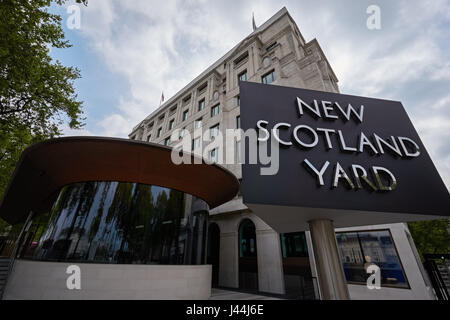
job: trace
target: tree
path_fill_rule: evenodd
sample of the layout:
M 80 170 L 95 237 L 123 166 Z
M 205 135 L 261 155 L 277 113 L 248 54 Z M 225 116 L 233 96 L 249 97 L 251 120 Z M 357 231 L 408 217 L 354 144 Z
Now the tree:
M 82 102 L 78 101 L 73 82 L 80 77 L 80 72 L 77 68 L 64 66 L 58 61 L 53 61 L 49 54 L 50 47 L 57 48 L 67 48 L 71 46 L 65 39 L 61 24 L 62 18 L 49 12 L 49 7 L 53 2 L 59 5 L 63 4 L 66 0 L 1 0 L 0 5 L 0 198 L 2 198 L 9 180 L 22 151 L 30 144 L 60 135 L 60 126 L 67 120 L 69 128 L 76 129 L 83 127 Z M 77 2 L 87 4 L 87 0 L 77 0 Z M 2 223 L 0 219 L 0 233 L 2 228 Z
M 450 220 L 446 219 L 434 220 L 413 222 L 409 222 L 408 226 L 417 248 L 422 259 L 423 259 L 424 254 L 435 254 L 450 253 L 450 236 L 449 232 L 450 226 Z

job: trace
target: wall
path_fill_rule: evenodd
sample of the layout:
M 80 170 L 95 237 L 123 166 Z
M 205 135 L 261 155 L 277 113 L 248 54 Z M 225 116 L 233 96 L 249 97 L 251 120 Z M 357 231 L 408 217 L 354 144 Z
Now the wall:
M 45 262 L 17 260 L 8 281 L 3 298 L 4 300 L 13 299 L 208 299 L 211 294 L 211 265 L 131 265 L 107 264 L 77 264 L 81 270 L 81 290 L 69 290 L 66 286 L 66 281 L 69 275 L 65 273 L 67 267 L 72 263 Z
M 234 215 L 228 214 L 224 217 L 220 218 L 212 217 L 211 222 L 217 223 L 220 229 L 220 248 L 219 271 L 219 285 L 224 287 L 239 288 L 239 283 L 238 232 L 241 221 L 246 218 L 250 219 L 255 225 L 257 251 L 258 271 L 258 286 L 259 291 L 280 294 L 284 294 L 285 290 L 284 285 L 283 269 L 279 234 L 272 229 L 254 214 L 247 214 L 243 213 Z
M 237 76 L 243 69 L 247 69 L 248 81 L 261 82 L 261 76 L 271 69 L 275 69 L 276 77 L 275 85 L 304 88 L 339 93 L 337 79 L 318 42 L 314 39 L 306 43 L 298 33 L 296 23 L 284 12 L 270 25 L 258 35 L 253 35 L 242 44 L 228 57 L 200 79 L 195 86 L 185 88 L 176 103 L 181 104 L 182 97 L 190 91 L 193 95 L 191 99 L 191 112 L 188 121 L 179 123 L 180 115 L 184 108 L 179 107 L 175 128 L 187 127 L 191 131 L 195 119 L 202 115 L 204 130 L 220 121 L 220 130 L 235 128 L 235 119 L 240 113 L 240 108 L 237 104 L 236 97 L 239 93 Z M 411 299 L 430 299 L 434 296 L 424 280 L 425 275 L 421 273 L 420 264 L 414 257 L 413 249 L 406 236 L 403 224 L 385 225 L 392 233 L 405 271 L 412 289 L 383 289 L 377 292 L 371 291 L 364 286 L 350 285 L 349 288 L 352 299 Z M 240 197 L 237 198 L 210 211 L 210 219 L 218 223 L 221 230 L 219 280 L 219 285 L 238 288 L 237 228 L 235 222 L 250 213 Z M 258 228 L 258 218 L 252 213 L 247 217 L 255 217 L 257 236 L 260 291 L 284 293 L 283 272 L 279 250 L 279 235 L 265 224 Z M 235 174 L 238 179 L 242 177 L 241 164 L 224 164 L 224 166 Z M 167 123 L 163 123 L 163 133 L 159 139 L 155 139 L 155 131 L 158 126 L 153 127 L 152 137 L 152 142 L 161 143 L 168 134 Z M 307 232 L 308 244 L 312 275 L 316 275 L 314 260 L 309 232 Z M 244 64 L 234 65 L 233 61 L 246 50 L 250 51 L 248 61 Z M 209 117 L 210 107 L 218 102 L 221 104 L 221 113 L 213 118 Z M 208 81 L 207 93 L 196 97 L 196 90 L 203 81 Z M 196 108 L 199 98 L 207 97 L 205 110 L 197 113 Z M 155 121 L 159 115 L 169 110 L 172 105 L 148 117 L 148 122 Z M 226 79 L 226 91 L 222 91 L 223 87 L 214 77 Z M 381 226 L 361 227 L 346 230 L 360 230 L 377 229 Z M 276 40 L 278 45 L 268 53 L 265 48 Z M 219 91 L 219 97 L 213 102 L 213 94 L 215 90 Z M 225 148 L 231 150 L 236 146 L 225 144 Z M 269 64 L 264 66 L 263 59 L 268 58 Z M 136 128 L 129 136 L 135 134 Z

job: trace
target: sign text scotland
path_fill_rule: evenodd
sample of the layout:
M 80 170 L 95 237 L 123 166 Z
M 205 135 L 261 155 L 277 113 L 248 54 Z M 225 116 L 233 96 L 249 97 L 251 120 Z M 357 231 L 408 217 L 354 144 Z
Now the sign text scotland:
M 294 145 L 302 149 L 311 149 L 322 143 L 327 151 L 338 147 L 342 153 L 361 153 L 365 152 L 373 156 L 380 156 L 390 152 L 393 157 L 407 157 L 412 158 L 420 155 L 420 148 L 413 139 L 401 136 L 382 137 L 375 132 L 369 133 L 361 130 L 354 145 L 349 144 L 349 140 L 345 132 L 345 123 L 353 120 L 357 125 L 364 122 L 364 105 L 353 107 L 349 102 L 344 108 L 337 102 L 313 99 L 311 103 L 304 102 L 300 97 L 296 97 L 296 107 L 299 119 L 306 117 L 311 117 L 318 120 L 319 127 L 312 127 L 302 123 L 295 125 L 288 122 L 279 122 L 273 125 L 271 132 L 266 127 L 271 123 L 264 119 L 258 120 L 256 124 L 260 134 L 258 138 L 259 141 L 267 141 L 272 133 L 279 144 L 285 147 L 290 147 Z M 390 170 L 381 166 L 372 166 L 370 171 L 373 177 L 372 181 L 365 167 L 353 162 L 349 168 L 343 168 L 339 162 L 334 163 L 334 169 L 329 169 L 331 162 L 327 160 L 319 164 L 313 164 L 309 159 L 305 158 L 302 163 L 307 170 L 316 178 L 319 186 L 325 186 L 324 180 L 329 171 L 333 171 L 329 185 L 334 188 L 338 187 L 341 179 L 348 188 L 358 190 L 365 186 L 371 191 L 390 191 L 395 189 L 398 181 Z M 339 120 L 343 120 L 342 130 L 329 128 L 327 122 Z M 289 134 L 287 139 L 281 138 L 279 132 L 283 130 Z
M 348 226 L 412 220 L 427 216 L 448 216 L 450 205 L 449 193 L 403 107 L 400 102 L 318 91 L 246 82 L 241 82 L 240 87 L 240 121 L 243 130 L 256 129 L 258 133 L 258 154 L 263 154 L 260 149 L 274 146 L 274 140 L 279 149 L 279 171 L 272 175 L 261 175 L 261 168 L 265 167 L 264 162 L 250 163 L 247 158 L 251 146 L 245 145 L 242 173 L 242 191 L 244 203 L 267 221 L 272 215 L 277 216 L 279 223 L 289 227 L 317 216 L 332 218 L 336 226 Z M 283 222 L 280 217 L 285 214 Z

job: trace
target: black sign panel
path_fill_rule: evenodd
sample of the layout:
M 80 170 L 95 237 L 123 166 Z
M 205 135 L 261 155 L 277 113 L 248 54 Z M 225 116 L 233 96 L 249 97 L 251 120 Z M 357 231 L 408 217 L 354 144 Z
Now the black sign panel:
M 245 82 L 240 82 L 241 124 L 243 130 L 258 129 L 260 140 L 269 137 L 274 139 L 281 146 L 279 150 L 279 166 L 276 174 L 262 175 L 261 169 L 270 165 L 258 163 L 250 164 L 249 145 L 247 140 L 244 160 L 242 189 L 244 203 L 267 220 L 276 216 L 286 224 L 317 217 L 334 219 L 338 226 L 345 226 L 413 220 L 449 216 L 450 200 L 449 193 L 403 107 L 400 102 L 310 90 Z M 259 148 L 267 146 L 260 141 Z

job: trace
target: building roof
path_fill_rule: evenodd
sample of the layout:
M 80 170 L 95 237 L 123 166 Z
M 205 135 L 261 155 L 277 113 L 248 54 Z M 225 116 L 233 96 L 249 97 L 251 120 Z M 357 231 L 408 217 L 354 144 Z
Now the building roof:
M 204 163 L 194 164 L 194 160 L 201 160 L 191 155 L 187 155 L 192 164 L 184 164 L 176 165 L 171 158 L 171 148 L 151 143 L 126 139 L 97 137 L 63 137 L 65 138 L 52 139 L 32 145 L 23 152 L 14 172 L 0 205 L 0 217 L 9 223 L 14 224 L 25 221 L 30 211 L 39 214 L 47 212 L 51 209 L 62 187 L 72 183 L 94 181 L 106 181 L 133 182 L 160 186 L 178 190 L 188 193 L 204 200 L 212 209 L 234 198 L 239 189 L 239 183 L 236 177 L 226 169 L 216 164 L 211 165 Z

